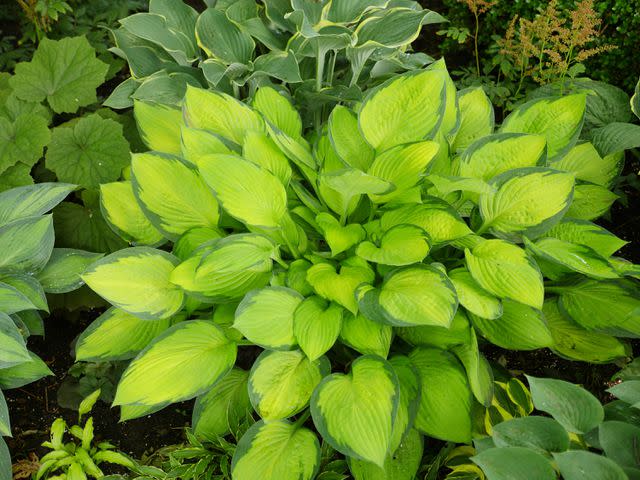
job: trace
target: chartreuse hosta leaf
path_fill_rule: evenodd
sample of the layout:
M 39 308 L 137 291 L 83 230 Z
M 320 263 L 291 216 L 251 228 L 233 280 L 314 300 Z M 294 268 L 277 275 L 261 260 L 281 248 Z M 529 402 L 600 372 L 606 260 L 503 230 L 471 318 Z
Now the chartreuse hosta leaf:
M 25 217 L 42 215 L 50 210 L 58 204 L 70 193 L 77 187 L 75 185 L 62 183 L 41 183 L 37 184 L 14 188 L 0 193 L 0 227 L 14 220 Z
M 329 137 L 334 148 L 339 158 L 349 166 L 366 172 L 374 161 L 374 152 L 372 148 L 364 139 L 358 127 L 358 121 L 356 115 L 346 107 L 339 105 L 334 108 L 329 119 Z
M 593 220 L 598 218 L 607 213 L 613 203 L 619 198 L 618 195 L 599 185 L 587 184 L 581 184 L 575 186 L 573 201 L 566 213 L 567 217 L 583 220 Z
M 360 257 L 371 262 L 394 266 L 399 266 L 408 265 L 422 261 L 428 255 L 430 248 L 430 238 L 427 232 L 418 226 L 409 224 L 401 224 L 393 227 L 384 233 L 378 242 L 374 243 L 370 241 L 366 241 L 359 244 L 356 250 L 356 254 Z
M 54 248 L 48 263 L 36 276 L 43 289 L 48 293 L 66 293 L 75 290 L 84 284 L 81 275 L 90 264 L 103 257 L 103 253 L 93 253 L 80 250 L 63 248 Z
M 203 251 L 204 247 L 211 246 L 214 242 L 211 241 L 222 238 L 220 230 L 206 227 L 196 227 L 186 231 L 174 244 L 172 252 L 175 255 L 183 261 L 196 254 L 195 252 Z
M 481 242 L 471 249 L 465 249 L 465 255 L 467 267 L 475 281 L 488 292 L 498 297 L 511 299 L 538 309 L 542 308 L 544 293 L 542 276 L 536 264 L 522 248 L 503 240 L 494 239 Z
M 194 166 L 198 164 L 198 158 L 204 155 L 219 153 L 226 154 L 232 154 L 233 152 L 221 137 L 210 131 L 189 127 L 182 124 L 180 137 L 181 145 L 181 157 Z
M 76 343 L 75 349 L 77 361 L 113 361 L 133 358 L 142 350 L 156 337 L 171 325 L 170 319 L 156 320 L 143 320 L 117 308 L 112 307 L 91 323 L 89 327 L 81 334 Z
M 113 405 L 143 405 L 150 406 L 190 399 L 207 391 L 232 368 L 236 359 L 237 348 L 236 344 L 228 340 L 220 328 L 209 321 L 196 320 L 180 323 L 163 332 L 132 361 L 123 374 L 117 389 Z
M 574 147 L 565 155 L 558 160 L 549 164 L 552 168 L 573 173 L 577 180 L 588 182 L 606 187 L 610 187 L 619 174 L 621 169 L 624 158 L 622 154 L 613 154 L 601 157 L 597 151 L 591 143 L 585 142 Z
M 427 435 L 449 441 L 467 443 L 471 441 L 471 417 L 472 395 L 465 372 L 461 364 L 453 355 L 446 351 L 437 349 L 417 348 L 410 353 L 409 357 L 419 376 L 421 387 L 421 396 L 415 423 L 415 429 Z
M 292 171 L 287 158 L 274 143 L 273 140 L 264 133 L 252 131 L 247 133 L 243 147 L 242 154 L 248 160 L 266 169 L 274 175 L 286 186 L 288 185 L 292 175 Z
M 343 319 L 342 325 L 339 336 L 341 342 L 360 353 L 364 355 L 372 354 L 384 358 L 388 356 L 391 345 L 393 333 L 393 327 L 371 320 L 361 313 L 354 315 L 350 313 L 346 313 Z
M 557 223 L 570 206 L 572 200 L 574 181 L 573 175 L 549 169 L 535 167 L 512 170 L 494 178 L 491 183 L 497 190 L 483 194 L 479 197 L 479 210 L 483 220 L 483 224 L 480 231 L 485 231 L 489 229 L 497 235 L 513 236 L 513 234 L 536 235 L 544 231 Z
M 291 103 L 289 99 L 272 87 L 264 86 L 257 90 L 253 100 L 253 107 L 259 112 L 274 126 L 279 130 L 288 136 L 296 140 L 300 138 L 302 134 L 302 121 L 299 114 Z
M 581 450 L 570 450 L 568 451 L 553 455 L 559 471 L 563 479 L 568 480 L 625 480 L 629 477 L 621 467 L 611 459 L 592 452 Z
M 344 312 L 343 308 L 318 296 L 310 296 L 299 304 L 294 313 L 293 332 L 296 340 L 302 350 L 311 361 L 317 360 L 333 346 L 341 331 Z
M 494 380 L 493 371 L 487 359 L 480 353 L 475 331 L 472 327 L 469 331 L 471 337 L 470 342 L 453 347 L 452 351 L 458 358 L 463 365 L 465 369 L 471 390 L 478 402 L 488 408 L 491 404 L 494 397 Z
M 491 102 L 484 91 L 480 86 L 463 90 L 458 93 L 458 103 L 460 111 L 460 124 L 451 148 L 453 152 L 464 150 L 476 140 L 492 133 L 495 124 L 494 111 Z
M 11 431 L 10 422 L 7 404 L 4 396 L 0 390 L 0 436 L 11 436 Z
M 252 367 L 249 378 L 248 386 L 251 403 L 260 417 L 266 420 L 284 419 L 292 416 L 304 409 L 307 405 L 315 388 L 325 376 L 329 374 L 331 370 L 330 362 L 325 356 L 313 361 L 308 358 L 299 350 L 278 352 L 265 351 L 257 358 Z
M 458 300 L 454 287 L 448 277 L 438 269 L 427 265 L 417 265 L 410 267 L 394 270 L 386 276 L 382 285 L 378 288 L 368 285 L 364 285 L 357 290 L 357 296 L 360 309 L 366 316 L 379 322 L 395 326 L 411 326 L 430 325 L 448 327 L 452 321 L 458 306 Z
M 409 327 L 395 328 L 395 333 L 401 338 L 411 345 L 418 346 L 434 347 L 448 350 L 452 347 L 471 342 L 470 329 L 470 323 L 462 309 L 459 308 L 449 328 L 437 326 L 429 326 Z
M 347 250 L 365 239 L 366 233 L 363 227 L 359 224 L 351 224 L 343 226 L 340 223 L 334 216 L 326 212 L 322 212 L 316 216 L 315 221 L 322 231 L 325 239 L 330 247 L 333 257 Z
M 41 270 L 49 260 L 54 244 L 54 235 L 52 215 L 43 216 L 30 216 L 15 220 L 0 227 L 0 252 L 4 252 L 0 257 L 0 270 L 8 272 L 19 272 L 32 273 Z
M 423 140 L 436 131 L 441 122 L 445 107 L 445 81 L 448 74 L 443 70 L 424 70 L 398 76 L 377 88 L 366 98 L 359 115 L 359 123 L 360 129 L 368 143 L 378 152 L 382 152 L 396 145 Z
M 461 305 L 470 312 L 482 318 L 490 319 L 496 319 L 502 316 L 503 310 L 501 301 L 497 298 L 482 288 L 473 278 L 467 269 L 463 268 L 459 268 L 451 271 L 447 274 L 455 289 Z
M 601 227 L 588 221 L 566 218 L 546 232 L 545 236 L 548 236 L 576 244 L 587 246 L 599 254 L 603 257 L 608 258 L 621 248 L 628 243 Z
M 547 141 L 547 150 L 549 159 L 553 160 L 560 157 L 574 146 L 579 136 L 582 127 L 586 105 L 586 95 L 581 93 L 558 97 L 548 97 L 530 101 L 514 110 L 505 120 L 500 128 L 501 132 L 529 133 L 543 135 Z
M 132 185 L 135 196 L 146 215 L 154 226 L 168 238 L 174 240 L 188 229 L 195 227 L 217 227 L 219 215 L 217 202 L 207 185 L 197 173 L 182 162 L 179 157 L 153 153 L 133 154 L 132 163 Z
M 167 252 L 147 247 L 132 247 L 109 255 L 91 265 L 82 276 L 86 284 L 101 296 L 114 305 L 131 314 L 141 318 L 150 320 L 168 318 L 182 309 L 185 295 L 181 289 L 169 281 L 169 277 L 179 262 L 177 258 Z
M 26 348 L 24 339 L 14 322 L 6 313 L 0 311 L 0 369 L 10 367 L 22 363 L 30 361 L 29 353 Z
M 320 466 L 321 455 L 320 446 L 316 436 L 312 431 L 285 420 L 268 421 L 258 421 L 242 436 L 235 450 L 231 467 L 233 480 L 259 480 L 270 478 L 285 480 L 311 480 L 315 477 Z
M 391 444 L 393 423 L 396 413 L 400 393 L 398 379 L 391 365 L 380 357 L 365 354 L 354 361 L 349 374 L 333 374 L 325 378 L 315 390 L 311 400 L 311 411 L 314 423 L 324 440 L 337 450 L 345 455 L 370 462 L 382 467 L 389 452 Z
M 407 356 L 401 355 L 396 355 L 389 360 L 399 380 L 400 394 L 400 398 L 396 415 L 394 420 L 390 453 L 391 456 L 395 456 L 399 449 L 408 438 L 411 432 L 419 404 L 420 396 L 420 382 L 417 371 Z
M 182 111 L 171 106 L 154 103 L 150 103 L 137 100 L 134 103 L 134 115 L 140 134 L 141 139 L 150 150 L 176 155 L 182 154 L 181 143 L 181 137 Z
M 551 463 L 544 455 L 529 448 L 517 446 L 511 446 L 502 448 L 489 448 L 470 458 L 472 461 L 481 467 L 488 479 L 506 479 L 527 478 L 543 480 L 555 480 L 557 476 Z

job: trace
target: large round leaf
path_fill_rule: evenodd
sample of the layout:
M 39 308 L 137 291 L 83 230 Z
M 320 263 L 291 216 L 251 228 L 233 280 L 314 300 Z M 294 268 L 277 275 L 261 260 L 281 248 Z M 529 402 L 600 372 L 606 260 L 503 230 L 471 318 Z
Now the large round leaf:
M 566 430 L 556 421 L 547 417 L 535 416 L 514 418 L 494 426 L 492 432 L 492 438 L 497 447 L 501 447 L 516 446 L 530 448 L 542 452 L 560 452 L 569 449 L 569 436 Z
M 592 452 L 581 450 L 571 450 L 569 451 L 555 454 L 554 457 L 561 475 L 564 480 L 627 480 L 628 476 L 620 466 L 610 459 Z
M 485 450 L 471 458 L 472 461 L 481 467 L 487 478 L 492 480 L 515 479 L 556 480 L 557 477 L 550 461 L 543 455 L 527 448 L 513 446 L 515 447 L 493 448 Z

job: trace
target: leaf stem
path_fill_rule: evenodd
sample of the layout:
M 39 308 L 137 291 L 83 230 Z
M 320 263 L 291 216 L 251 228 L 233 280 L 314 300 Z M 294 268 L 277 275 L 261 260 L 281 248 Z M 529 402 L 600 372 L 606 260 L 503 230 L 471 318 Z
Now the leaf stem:
M 295 421 L 294 425 L 296 428 L 300 428 L 307 420 L 311 415 L 310 410 L 308 409 Z

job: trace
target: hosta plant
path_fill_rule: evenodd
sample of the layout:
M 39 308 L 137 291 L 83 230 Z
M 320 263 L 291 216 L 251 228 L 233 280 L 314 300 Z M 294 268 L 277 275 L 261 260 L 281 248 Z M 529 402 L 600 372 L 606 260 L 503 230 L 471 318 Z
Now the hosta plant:
M 490 406 L 494 398 L 492 369 L 479 349 L 481 341 L 517 351 L 550 348 L 563 357 L 592 362 L 611 362 L 630 355 L 626 339 L 640 336 L 640 303 L 635 266 L 612 255 L 626 243 L 591 221 L 606 212 L 616 197 L 607 188 L 617 176 L 623 151 L 601 152 L 595 144 L 579 141 L 585 112 L 585 94 L 543 98 L 521 106 L 496 129 L 491 105 L 481 89 L 457 92 L 442 61 L 427 68 L 403 74 L 368 92 L 363 102 L 336 106 L 321 128 L 305 128 L 286 92 L 266 86 L 258 89 L 249 104 L 228 95 L 188 86 L 181 111 L 150 103 L 136 120 L 151 151 L 133 155 L 130 180 L 101 185 L 101 205 L 108 223 L 134 246 L 102 258 L 84 271 L 84 282 L 113 305 L 83 333 L 76 344 L 77 360 L 132 359 L 119 384 L 113 404 L 121 406 L 123 420 L 148 414 L 173 403 L 196 397 L 192 427 L 199 437 L 225 435 L 252 409 L 260 418 L 239 441 L 232 464 L 233 478 L 311 479 L 318 471 L 321 440 L 345 456 L 356 478 L 411 479 L 420 463 L 423 435 L 455 442 L 469 443 L 473 436 L 473 414 L 479 405 Z

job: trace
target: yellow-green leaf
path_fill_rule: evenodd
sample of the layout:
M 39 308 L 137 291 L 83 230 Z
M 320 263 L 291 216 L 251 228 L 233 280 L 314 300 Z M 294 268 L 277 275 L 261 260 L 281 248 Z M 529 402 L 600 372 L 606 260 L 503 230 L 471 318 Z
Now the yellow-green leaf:
M 464 150 L 476 140 L 491 134 L 493 130 L 495 122 L 493 106 L 489 98 L 481 87 L 472 87 L 458 92 L 458 103 L 460 111 L 460 125 L 456 134 L 452 147 L 453 152 Z
M 490 319 L 495 319 L 501 316 L 503 311 L 501 301 L 497 298 L 482 288 L 473 278 L 466 268 L 459 268 L 448 272 L 448 276 L 452 283 L 457 293 L 460 304 L 470 312 L 480 317 Z
M 181 155 L 181 136 L 182 112 L 178 109 L 171 106 L 134 100 L 134 115 L 140 134 L 141 139 L 150 150 L 177 155 Z
M 361 313 L 354 315 L 350 313 L 346 313 L 343 318 L 342 324 L 339 336 L 341 342 L 352 348 L 363 355 L 371 354 L 384 358 L 388 356 L 392 341 L 393 331 L 391 326 L 379 323 L 371 320 Z
M 356 254 L 360 257 L 371 262 L 385 265 L 396 266 L 403 266 L 421 262 L 428 254 L 430 250 L 430 237 L 423 229 L 415 225 L 407 224 L 402 224 L 394 226 L 390 229 L 380 238 L 379 242 L 366 241 L 359 244 L 356 250 Z
M 302 132 L 302 122 L 299 114 L 288 99 L 282 94 L 275 89 L 269 86 L 264 86 L 257 90 L 253 100 L 253 107 L 259 112 L 272 124 L 279 130 L 294 139 L 300 139 Z
M 294 313 L 293 332 L 298 344 L 307 357 L 313 361 L 319 358 L 333 346 L 341 331 L 344 311 L 339 305 L 329 302 L 318 296 L 311 296 L 298 305 Z
M 358 127 L 358 120 L 355 114 L 345 106 L 337 105 L 332 112 L 329 118 L 329 137 L 334 148 L 337 154 L 344 163 L 352 167 L 366 172 L 374 161 L 374 152 L 372 148 L 364 139 Z

